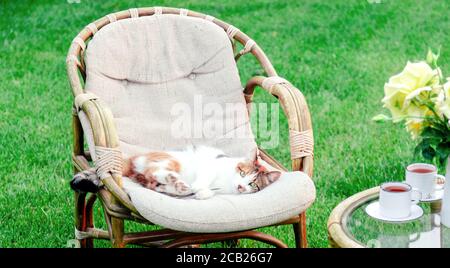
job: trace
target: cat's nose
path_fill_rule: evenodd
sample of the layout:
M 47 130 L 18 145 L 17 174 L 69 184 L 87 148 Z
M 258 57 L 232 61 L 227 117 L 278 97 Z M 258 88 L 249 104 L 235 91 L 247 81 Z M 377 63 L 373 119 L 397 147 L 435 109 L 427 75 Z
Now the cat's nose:
M 241 193 L 245 191 L 245 187 L 241 185 L 238 185 L 238 191 Z

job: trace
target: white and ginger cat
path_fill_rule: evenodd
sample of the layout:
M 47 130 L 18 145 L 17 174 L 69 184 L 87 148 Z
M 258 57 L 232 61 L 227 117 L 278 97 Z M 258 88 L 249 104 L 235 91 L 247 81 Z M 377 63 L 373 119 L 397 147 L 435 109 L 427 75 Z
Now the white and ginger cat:
M 123 175 L 126 176 L 145 187 L 153 190 L 171 195 L 180 196 L 194 195 L 196 199 L 207 199 L 211 197 L 216 193 L 227 194 L 235 194 L 252 193 L 261 190 L 279 178 L 281 174 L 279 171 L 268 171 L 257 162 L 257 158 L 250 160 L 243 158 L 228 157 L 221 150 L 204 146 L 195 148 L 191 147 L 183 151 L 179 151 L 165 152 L 157 151 L 135 156 L 125 160 L 123 171 Z

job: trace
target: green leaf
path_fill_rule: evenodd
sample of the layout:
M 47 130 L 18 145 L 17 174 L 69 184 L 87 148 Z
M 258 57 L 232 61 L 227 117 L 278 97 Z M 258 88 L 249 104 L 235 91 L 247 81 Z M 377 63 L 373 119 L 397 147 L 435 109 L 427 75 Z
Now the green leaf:
M 448 159 L 439 159 L 439 164 L 440 168 L 444 168 L 446 165 L 447 161 L 446 160 Z
M 426 138 L 422 138 L 421 142 L 416 146 L 420 151 L 421 151 L 426 148 L 430 146 L 432 143 L 432 139 Z
M 432 49 L 429 49 L 426 57 L 426 61 L 429 65 L 433 65 L 434 59 L 433 54 L 431 50 Z
M 436 151 L 430 146 L 428 147 L 427 147 L 422 150 L 422 154 L 425 159 L 429 160 L 433 160 L 433 159 L 436 155 Z
M 371 121 L 380 122 L 392 121 L 392 118 L 386 115 L 382 114 L 379 114 L 375 116 L 371 119 L 373 120 Z
M 433 53 L 433 51 L 429 48 L 426 59 L 426 62 L 431 66 L 436 67 L 437 65 L 438 60 L 440 56 L 440 49 L 439 49 L 437 54 Z
M 416 158 L 419 154 L 420 153 L 421 153 L 423 148 L 422 147 L 422 143 L 418 143 L 420 144 L 417 144 L 414 150 L 414 155 Z
M 431 127 L 427 127 L 421 132 L 421 136 L 424 138 L 435 140 L 440 140 L 448 136 L 445 132 L 439 129 Z
M 436 151 L 439 157 L 443 159 L 447 159 L 450 154 L 450 142 L 440 142 L 436 148 Z

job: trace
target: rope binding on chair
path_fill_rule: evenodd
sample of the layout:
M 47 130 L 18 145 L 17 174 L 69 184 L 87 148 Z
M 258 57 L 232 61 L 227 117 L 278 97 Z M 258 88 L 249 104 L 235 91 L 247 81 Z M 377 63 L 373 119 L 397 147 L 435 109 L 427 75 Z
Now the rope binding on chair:
M 84 94 L 80 94 L 75 97 L 74 104 L 76 108 L 77 112 L 78 110 L 79 112 L 82 107 L 83 103 L 90 100 L 95 100 L 99 97 L 92 93 L 82 93 Z
M 98 31 L 98 29 L 95 23 L 90 23 L 90 24 L 86 26 L 89 30 L 90 32 L 91 30 L 92 35 L 95 35 Z
M 72 42 L 73 43 L 75 43 L 80 46 L 80 47 L 83 52 L 86 48 L 86 45 L 84 41 L 81 37 L 77 36 L 77 38 L 76 36 Z
M 232 25 L 229 25 L 226 31 L 227 34 L 230 39 L 233 40 L 234 37 L 240 30 Z
M 212 22 L 214 21 L 215 17 L 208 15 L 207 15 L 203 18 L 206 20 Z
M 79 60 L 75 55 L 71 54 L 67 57 L 66 62 L 66 63 L 73 62 L 74 62 L 77 66 L 82 67 L 82 66 Z
M 182 9 L 184 8 L 180 9 L 179 15 L 180 14 L 182 16 L 188 16 L 188 12 L 190 12 L 186 9 Z
M 241 56 L 242 55 L 251 51 L 252 49 L 256 44 L 255 40 L 249 39 L 246 43 L 244 47 L 240 52 Z
M 314 147 L 313 134 L 312 129 L 311 129 L 304 131 L 298 131 L 290 129 L 289 132 L 289 137 L 291 148 L 291 159 L 296 159 L 308 156 L 312 156 L 313 154 L 313 145 Z
M 139 13 L 137 8 L 131 8 L 130 10 L 129 8 L 130 17 L 133 18 L 137 18 L 139 17 Z
M 89 232 L 83 231 L 81 231 L 76 228 L 74 230 L 75 237 L 77 240 L 81 240 L 93 237 L 94 238 L 98 238 L 100 233 L 99 230 L 95 229 Z
M 281 77 L 277 76 L 266 77 L 262 82 L 262 87 L 268 91 L 270 94 L 272 89 L 272 88 L 274 85 L 281 84 L 289 84 L 289 82 L 285 79 Z
M 163 13 L 163 11 L 161 7 L 154 7 L 154 15 L 162 15 Z
M 116 16 L 114 15 L 116 14 L 109 14 L 105 16 L 108 18 L 108 19 L 110 23 L 116 22 L 117 20 Z
M 75 227 L 74 232 L 75 237 L 77 240 L 81 240 L 86 239 L 91 237 L 91 235 L 87 232 L 81 231 L 76 228 Z
M 100 179 L 103 179 L 110 176 L 110 174 L 117 175 L 122 175 L 122 154 L 120 148 L 112 148 L 97 146 L 95 146 L 95 149 L 97 157 L 95 161 L 95 165 L 97 173 Z

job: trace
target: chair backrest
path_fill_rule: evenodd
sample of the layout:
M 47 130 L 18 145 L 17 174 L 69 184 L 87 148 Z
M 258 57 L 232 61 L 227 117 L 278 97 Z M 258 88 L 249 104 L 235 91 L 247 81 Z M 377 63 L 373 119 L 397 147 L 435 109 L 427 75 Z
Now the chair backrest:
M 211 21 L 199 18 L 169 14 L 129 18 L 110 23 L 96 32 L 86 49 L 84 58 L 86 69 L 85 91 L 98 95 L 109 107 L 113 113 L 122 151 L 127 156 L 151 150 L 162 150 L 181 149 L 190 144 L 200 144 L 213 146 L 224 150 L 227 154 L 239 156 L 249 155 L 256 147 L 250 126 L 241 84 L 229 37 L 223 29 Z

